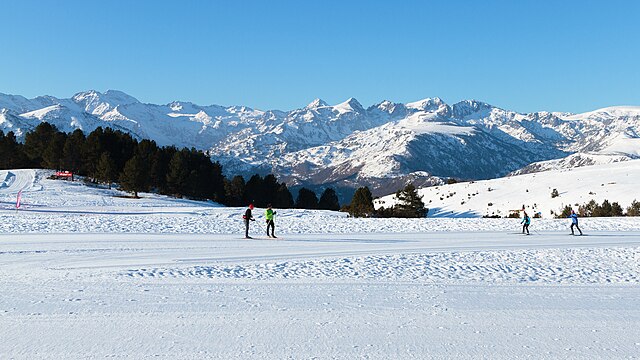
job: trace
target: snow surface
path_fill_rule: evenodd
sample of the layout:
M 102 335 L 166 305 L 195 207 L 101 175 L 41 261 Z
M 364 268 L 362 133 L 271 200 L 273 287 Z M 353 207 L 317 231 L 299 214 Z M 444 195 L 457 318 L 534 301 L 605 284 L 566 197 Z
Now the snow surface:
M 581 120 L 586 118 L 591 119 L 597 119 L 603 116 L 603 113 L 607 117 L 613 118 L 616 117 L 640 117 L 640 106 L 613 106 L 609 107 L 603 108 L 597 110 L 580 114 L 574 114 L 563 117 L 568 120 Z
M 520 235 L 518 219 L 351 219 L 340 213 L 322 211 L 276 210 L 276 240 L 264 238 L 262 209 L 255 210 L 257 221 L 251 225 L 255 240 L 241 239 L 243 209 L 147 194 L 137 200 L 120 197 L 122 192 L 45 179 L 49 172 L 30 170 L 0 171 L 0 287 L 0 353 L 3 358 L 34 359 L 117 358 L 223 359 L 266 358 L 504 358 L 635 358 L 640 352 L 640 218 L 580 219 L 585 237 L 568 236 L 567 220 L 534 220 L 531 237 Z M 17 211 L 13 206 L 18 191 L 23 189 L 24 209 Z
M 516 175 L 554 170 L 569 169 L 587 166 L 608 164 L 617 162 L 633 160 L 634 158 L 628 155 L 623 155 L 584 153 L 575 153 L 564 158 L 533 163 L 525 167 L 511 173 L 509 175 Z
M 434 114 L 423 112 L 416 112 L 416 113 L 398 122 L 398 126 L 403 129 L 407 129 L 412 131 L 416 134 L 425 134 L 434 133 L 450 135 L 466 135 L 468 136 L 473 135 L 474 129 L 473 127 L 464 127 L 433 121 L 432 120 L 438 118 Z

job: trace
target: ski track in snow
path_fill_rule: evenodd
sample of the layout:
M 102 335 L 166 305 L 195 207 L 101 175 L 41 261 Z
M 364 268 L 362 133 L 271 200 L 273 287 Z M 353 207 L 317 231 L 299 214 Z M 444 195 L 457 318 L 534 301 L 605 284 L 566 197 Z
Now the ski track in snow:
M 223 278 L 269 280 L 293 279 L 403 281 L 410 282 L 414 281 L 432 283 L 481 283 L 492 284 L 515 283 L 596 284 L 601 283 L 638 284 L 640 280 L 640 248 L 623 249 L 558 249 L 479 252 L 426 254 L 392 255 L 342 258 L 310 261 L 293 261 L 230 266 L 224 265 L 200 266 L 188 268 L 159 268 L 132 270 L 123 273 L 123 275 L 136 278 L 213 279 Z
M 79 232 L 102 233 L 142 233 L 241 234 L 243 230 L 242 216 L 244 208 L 225 208 L 217 210 L 209 210 L 205 208 L 165 208 L 113 211 L 103 208 L 92 210 L 72 210 L 57 209 L 16 211 L 12 210 L 0 210 L 0 233 L 74 233 Z M 344 214 L 316 211 L 278 210 L 276 229 L 280 234 L 339 234 L 362 233 L 412 233 L 435 232 L 476 232 L 493 231 L 516 232 L 520 230 L 520 219 L 492 219 L 472 218 L 450 219 L 444 218 L 422 219 L 347 219 Z M 640 231 L 640 221 L 632 218 L 606 218 L 604 219 L 581 219 L 580 227 L 588 231 Z M 567 232 L 569 224 L 565 219 L 532 219 L 531 232 L 552 231 Z M 251 228 L 252 234 L 261 234 L 263 227 L 262 221 L 256 221 Z M 257 209 L 258 220 L 261 220 L 262 209 Z

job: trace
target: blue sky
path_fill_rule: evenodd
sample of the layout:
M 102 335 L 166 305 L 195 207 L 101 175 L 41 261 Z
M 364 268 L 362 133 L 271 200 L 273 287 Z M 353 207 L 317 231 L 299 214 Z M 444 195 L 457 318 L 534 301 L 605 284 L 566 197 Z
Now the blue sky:
M 200 104 L 245 105 L 262 109 L 287 110 L 300 107 L 319 97 L 332 104 L 355 96 L 365 107 L 386 99 L 402 103 L 436 95 L 450 104 L 463 99 L 477 99 L 505 108 L 523 112 L 543 110 L 581 112 L 612 105 L 640 105 L 640 28 L 638 24 L 640 1 L 244 1 L 51 1 L 3 0 L 0 27 L 0 92 L 34 97 L 45 94 L 66 98 L 81 90 L 120 89 L 145 102 L 164 103 L 180 99 Z

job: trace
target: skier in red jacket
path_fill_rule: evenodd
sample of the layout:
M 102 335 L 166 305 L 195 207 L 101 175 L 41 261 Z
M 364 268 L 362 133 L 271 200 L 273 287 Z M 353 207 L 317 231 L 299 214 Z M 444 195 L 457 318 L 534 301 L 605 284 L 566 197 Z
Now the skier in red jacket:
M 251 203 L 243 216 L 243 218 L 245 222 L 245 229 L 246 227 L 245 234 L 245 238 L 248 239 L 252 239 L 249 235 L 249 222 L 251 221 L 255 221 L 255 220 L 252 215 L 252 210 L 254 209 L 254 205 L 252 204 Z

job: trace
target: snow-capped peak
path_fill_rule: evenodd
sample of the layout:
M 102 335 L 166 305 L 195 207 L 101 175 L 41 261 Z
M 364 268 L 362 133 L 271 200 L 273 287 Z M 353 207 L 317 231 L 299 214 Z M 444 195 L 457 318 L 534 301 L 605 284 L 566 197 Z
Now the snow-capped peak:
M 362 106 L 356 99 L 352 97 L 345 101 L 345 102 L 338 104 L 333 107 L 337 110 L 341 113 L 352 112 L 362 112 L 365 110 Z
M 385 100 L 380 103 L 374 106 L 382 110 L 387 110 L 394 106 L 395 104 L 392 102 L 388 100 Z
M 488 112 L 495 108 L 491 105 L 480 101 L 474 100 L 463 100 L 453 105 L 452 108 L 453 116 L 457 118 L 463 118 L 472 114 L 485 111 Z
M 426 98 L 418 101 L 412 102 L 405 104 L 408 109 L 423 110 L 427 111 L 436 109 L 445 104 L 440 98 L 436 97 L 434 98 Z
M 320 107 L 324 107 L 329 106 L 326 102 L 319 98 L 316 98 L 305 107 L 307 109 L 316 109 Z
M 89 90 L 87 91 L 79 92 L 75 94 L 71 99 L 75 102 L 82 102 L 87 100 L 99 98 L 100 94 L 102 94 L 97 91 L 93 90 Z
M 137 99 L 123 92 L 115 90 L 107 90 L 104 94 L 94 90 L 88 90 L 90 91 L 81 92 L 76 94 L 72 97 L 72 101 L 78 104 L 84 108 L 86 112 L 97 115 L 103 114 L 115 108 L 120 105 L 125 105 L 139 103 Z

